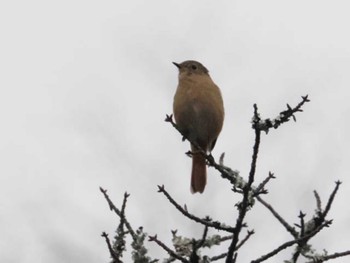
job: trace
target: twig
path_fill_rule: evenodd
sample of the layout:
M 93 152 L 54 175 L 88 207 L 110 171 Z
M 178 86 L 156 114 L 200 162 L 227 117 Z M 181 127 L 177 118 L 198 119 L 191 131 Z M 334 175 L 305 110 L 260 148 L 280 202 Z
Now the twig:
M 233 233 L 234 229 L 231 227 L 222 226 L 222 225 L 220 222 L 214 221 L 209 220 L 209 218 L 203 219 L 197 217 L 191 214 L 180 206 L 180 205 L 176 203 L 176 202 L 165 189 L 164 186 L 159 186 L 158 184 L 158 192 L 163 193 L 167 198 L 175 207 L 178 210 L 184 215 L 188 218 L 198 223 L 200 223 L 204 225 L 205 226 L 214 228 L 219 230 L 223 230 L 228 232 Z
M 222 242 L 230 240 L 233 238 L 233 235 L 227 235 L 229 236 L 225 236 L 221 237 L 219 241 Z
M 308 240 L 315 235 L 323 228 L 327 226 L 332 222 L 330 221 L 325 221 L 323 224 L 318 227 L 313 231 L 306 235 L 302 237 L 286 242 L 278 247 L 272 251 L 266 254 L 255 260 L 251 261 L 251 263 L 257 263 L 262 262 L 268 259 L 277 254 L 281 251 L 297 243 L 299 243 L 303 241 Z
M 100 235 L 103 237 L 104 237 L 108 248 L 112 259 L 113 259 L 113 262 L 118 263 L 122 263 L 119 258 L 118 255 L 116 255 L 115 251 L 113 249 L 107 233 L 104 232 Z
M 306 263 L 319 263 L 327 261 L 331 259 L 339 258 L 340 257 L 349 256 L 350 254 L 350 249 L 349 251 L 339 252 L 328 255 L 322 256 L 320 260 L 318 261 L 309 261 Z
M 215 261 L 225 258 L 227 255 L 227 253 L 223 253 L 217 256 L 214 256 L 210 258 L 211 261 Z
M 307 214 L 302 213 L 302 212 L 301 210 L 299 214 L 300 222 L 300 236 L 304 236 L 305 232 L 305 223 L 304 219 L 306 215 Z
M 257 196 L 256 199 L 268 209 L 273 215 L 286 229 L 294 238 L 297 238 L 298 236 L 298 232 L 293 228 L 295 227 L 290 226 L 287 222 L 287 221 L 283 219 L 271 205 L 265 201 L 259 196 Z
M 256 196 L 262 193 L 266 194 L 267 192 L 268 191 L 264 189 L 265 186 L 270 180 L 275 178 L 274 174 L 271 172 L 269 172 L 269 175 L 264 179 L 262 183 L 260 183 L 256 189 L 254 191 L 254 196 Z
M 129 196 L 130 195 L 125 192 L 122 206 L 120 216 L 120 222 L 119 224 L 116 232 L 117 232 L 113 246 L 113 250 L 114 250 L 116 254 L 118 259 L 122 258 L 123 252 L 125 249 L 125 240 L 126 232 L 124 231 L 124 227 L 126 218 L 125 217 L 125 211 L 127 199 Z
M 100 186 L 100 190 L 103 194 L 109 205 L 111 211 L 114 211 L 120 218 L 122 217 L 122 213 L 121 212 L 113 203 L 110 199 L 107 193 L 107 190 L 106 190 L 101 187 Z M 133 229 L 130 224 L 125 217 L 124 222 L 125 220 L 125 226 L 126 226 L 134 241 L 138 238 L 137 237 Z
M 149 236 L 149 241 L 152 242 L 152 241 L 155 242 L 166 251 L 170 256 L 179 260 L 182 262 L 186 263 L 190 263 L 189 261 L 184 258 L 180 256 L 174 251 L 172 250 L 159 240 L 157 239 L 157 235 L 153 236 Z
M 334 200 L 336 194 L 340 186 L 341 182 L 339 180 L 334 183 L 336 183 L 336 187 L 335 188 L 331 194 L 329 198 L 326 206 L 325 209 L 322 214 L 323 218 L 325 218 L 329 211 Z
M 294 114 L 297 112 L 302 112 L 302 111 L 301 107 L 307 102 L 309 102 L 308 95 L 304 96 L 302 96 L 302 100 L 296 107 L 292 108 L 291 108 L 289 104 L 287 104 L 287 110 L 281 112 L 278 117 L 272 120 L 271 119 L 267 119 L 263 120 L 258 123 L 259 129 L 268 133 L 269 129 L 272 128 L 276 129 L 282 124 L 289 121 L 290 118 L 292 117 L 295 122 L 296 118 Z
M 255 233 L 254 230 L 249 231 L 248 229 L 246 237 L 240 241 L 238 245 L 237 246 L 236 250 L 238 251 L 248 240 L 251 236 L 252 235 Z
M 315 190 L 314 189 L 314 194 L 316 201 L 316 203 L 317 211 L 321 212 L 322 210 L 322 205 L 320 197 L 317 191 Z
M 204 229 L 203 233 L 202 238 L 195 246 L 195 250 L 196 250 L 203 246 L 204 242 L 205 243 L 208 232 L 208 226 L 205 226 Z

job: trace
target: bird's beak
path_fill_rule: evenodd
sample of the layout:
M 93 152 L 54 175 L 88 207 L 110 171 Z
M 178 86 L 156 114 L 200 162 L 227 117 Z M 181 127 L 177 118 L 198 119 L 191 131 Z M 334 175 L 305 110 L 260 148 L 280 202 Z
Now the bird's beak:
M 182 69 L 181 68 L 180 64 L 176 63 L 177 62 L 172 62 L 178 69 Z

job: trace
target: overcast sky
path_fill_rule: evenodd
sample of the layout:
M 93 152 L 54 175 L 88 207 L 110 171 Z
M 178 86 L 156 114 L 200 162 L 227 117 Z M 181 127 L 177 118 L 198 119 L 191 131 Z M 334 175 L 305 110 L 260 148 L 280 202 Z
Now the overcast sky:
M 296 105 L 307 93 L 312 101 L 305 105 L 303 113 L 297 113 L 297 123 L 290 122 L 262 137 L 256 180 L 261 182 L 271 170 L 277 178 L 269 186 L 270 195 L 264 197 L 291 223 L 297 223 L 300 209 L 310 217 L 316 208 L 312 190 L 317 189 L 325 203 L 337 179 L 343 182 L 330 215 L 334 220 L 333 226 L 320 234 L 313 242 L 318 249 L 326 248 L 331 253 L 349 249 L 350 239 L 349 221 L 350 214 L 348 201 L 350 197 L 349 154 L 350 21 L 348 1 L 269 1 L 186 1 L 182 0 L 134 1 L 42 1 L 3 1 L 0 5 L 0 159 L 0 262 L 109 262 L 109 253 L 100 232 L 106 231 L 112 235 L 118 223 L 98 188 L 105 187 L 116 205 L 120 205 L 125 191 L 131 194 L 126 214 L 134 228 L 142 225 L 149 234 L 156 235 L 170 246 L 171 229 L 178 229 L 179 234 L 200 237 L 203 229 L 183 217 L 157 192 L 157 185 L 163 184 L 176 200 L 201 217 L 209 214 L 218 220 L 234 224 L 236 212 L 234 205 L 241 197 L 230 192 L 230 187 L 213 169 L 209 169 L 208 185 L 203 195 L 192 195 L 189 190 L 191 162 L 184 154 L 190 147 L 181 141 L 181 137 L 163 118 L 172 112 L 172 102 L 177 83 L 177 70 L 171 62 L 192 59 L 200 61 L 208 68 L 213 79 L 222 90 L 226 113 L 224 128 L 213 153 L 216 158 L 225 151 L 225 163 L 246 178 L 250 165 L 254 135 L 250 127 L 253 103 L 257 103 L 262 117 L 275 117 L 287 104 Z M 266 210 L 259 203 L 247 217 L 249 228 L 257 231 L 239 255 L 240 262 L 248 262 L 291 238 Z M 153 257 L 163 258 L 167 255 L 153 244 L 147 243 Z M 290 257 L 291 249 L 269 262 L 279 262 Z

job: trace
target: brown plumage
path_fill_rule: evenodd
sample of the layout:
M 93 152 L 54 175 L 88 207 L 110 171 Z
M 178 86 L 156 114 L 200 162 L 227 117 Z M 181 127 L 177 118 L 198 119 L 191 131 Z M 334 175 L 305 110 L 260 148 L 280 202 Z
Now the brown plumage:
M 179 68 L 179 83 L 174 98 L 173 109 L 175 120 L 179 128 L 189 139 L 195 141 L 205 152 L 211 152 L 215 145 L 218 136 L 222 129 L 224 117 L 224 111 L 223 102 L 220 90 L 212 80 L 207 69 L 199 62 L 189 60 L 180 64 L 172 62 Z M 206 162 L 204 157 L 196 149 L 192 144 L 191 149 L 193 154 L 192 159 L 191 193 L 203 192 L 206 184 Z

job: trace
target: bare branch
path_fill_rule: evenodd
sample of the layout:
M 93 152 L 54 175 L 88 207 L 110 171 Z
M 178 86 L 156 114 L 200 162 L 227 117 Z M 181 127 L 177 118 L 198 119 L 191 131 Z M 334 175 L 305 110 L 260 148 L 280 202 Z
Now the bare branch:
M 121 212 L 113 203 L 110 199 L 107 193 L 107 190 L 106 190 L 101 187 L 100 186 L 100 190 L 103 194 L 109 205 L 111 211 L 114 211 L 120 218 L 122 217 L 122 213 Z M 124 222 L 125 220 L 125 225 L 130 233 L 134 241 L 137 237 L 133 229 L 125 217 Z
M 127 232 L 124 231 L 125 219 L 126 221 L 125 215 L 125 211 L 127 199 L 129 196 L 130 195 L 125 192 L 122 206 L 120 216 L 120 222 L 117 228 L 115 239 L 113 245 L 113 249 L 118 259 L 122 258 L 123 252 L 125 249 L 125 244 L 126 244 L 125 240 Z
M 265 201 L 259 196 L 257 196 L 256 199 L 268 209 L 273 215 L 286 229 L 294 238 L 297 238 L 298 236 L 298 232 L 293 228 L 295 227 L 290 226 L 285 219 L 283 219 L 271 205 Z
M 305 234 L 305 223 L 304 219 L 306 215 L 307 214 L 302 213 L 302 212 L 301 210 L 299 214 L 300 222 L 300 236 L 304 236 Z
M 159 240 L 157 239 L 157 235 L 153 236 L 149 236 L 149 241 L 151 242 L 155 242 L 167 252 L 170 256 L 179 260 L 182 262 L 186 263 L 190 263 L 189 261 L 184 258 L 180 256 L 174 251 L 172 250 Z
M 339 258 L 342 257 L 346 256 L 350 256 L 350 250 L 347 251 L 334 253 L 329 255 L 322 256 L 318 261 L 312 260 L 314 261 L 309 261 L 306 263 L 319 263 L 327 261 L 331 259 Z
M 205 242 L 207 237 L 208 231 L 208 226 L 205 226 L 204 229 L 203 233 L 202 238 L 195 246 L 195 248 L 196 250 L 203 246 L 203 245 Z
M 274 174 L 271 172 L 269 172 L 269 175 L 264 179 L 262 183 L 260 183 L 256 189 L 254 191 L 254 196 L 256 196 L 263 193 L 266 194 L 267 192 L 268 191 L 264 189 L 265 186 L 270 180 L 275 178 Z
M 276 129 L 282 124 L 289 121 L 291 117 L 292 117 L 295 122 L 296 118 L 294 114 L 297 112 L 302 112 L 301 108 L 305 103 L 311 101 L 308 99 L 308 95 L 305 96 L 302 96 L 302 100 L 296 107 L 292 108 L 287 103 L 287 110 L 283 111 L 279 114 L 279 116 L 274 119 L 268 119 L 262 120 L 257 124 L 260 130 L 265 132 L 268 133 L 269 129 L 272 128 Z
M 328 225 L 332 222 L 330 221 L 325 221 L 324 223 L 315 229 L 315 230 L 304 236 L 287 242 L 281 245 L 272 251 L 266 254 L 255 260 L 251 261 L 251 263 L 257 263 L 262 262 L 274 256 L 280 252 L 281 251 L 295 244 L 308 240 L 314 236 L 321 230 L 325 227 L 330 226 Z
M 325 209 L 322 214 L 324 218 L 326 217 L 329 211 L 334 200 L 336 194 L 339 188 L 341 183 L 340 181 L 336 181 L 336 186 L 332 193 L 331 194 L 329 198 L 326 206 Z
M 322 205 L 320 197 L 317 191 L 315 190 L 314 189 L 314 194 L 316 201 L 316 206 L 318 211 L 321 212 L 322 210 Z
M 158 186 L 158 192 L 163 193 L 167 198 L 170 202 L 170 203 L 174 205 L 177 210 L 178 210 L 184 215 L 188 218 L 196 222 L 204 225 L 205 226 L 214 228 L 219 230 L 223 230 L 228 232 L 233 233 L 234 229 L 231 227 L 223 226 L 220 222 L 216 221 L 213 221 L 208 217 L 204 219 L 199 218 L 191 214 L 177 203 L 176 202 L 165 189 L 164 186 Z
M 122 263 L 122 262 L 119 258 L 118 256 L 113 249 L 107 233 L 104 232 L 100 235 L 105 238 L 106 243 L 110 253 L 111 258 L 113 259 L 113 263 Z
M 254 230 L 249 231 L 248 229 L 246 237 L 240 241 L 240 242 L 237 246 L 236 250 L 238 251 L 248 240 L 253 234 L 255 234 Z
M 214 256 L 210 258 L 211 261 L 215 261 L 225 258 L 227 255 L 227 253 L 223 253 L 217 256 Z

